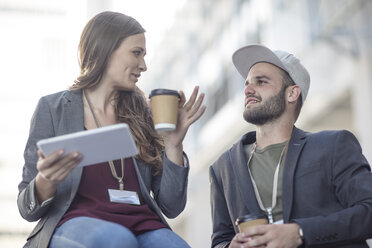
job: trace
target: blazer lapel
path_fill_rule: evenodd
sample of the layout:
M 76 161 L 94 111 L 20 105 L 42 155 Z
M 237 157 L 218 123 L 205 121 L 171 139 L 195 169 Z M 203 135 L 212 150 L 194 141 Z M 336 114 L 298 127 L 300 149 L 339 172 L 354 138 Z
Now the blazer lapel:
M 294 175 L 297 164 L 298 159 L 305 143 L 306 143 L 306 137 L 305 132 L 301 130 L 294 127 L 291 139 L 289 143 L 288 149 L 285 162 L 282 182 L 283 186 L 282 189 L 283 215 L 283 219 L 285 223 L 289 222 L 292 205 L 293 205 Z
M 64 95 L 65 101 L 62 113 L 61 112 L 63 123 L 63 131 L 65 134 L 72 133 L 84 130 L 84 114 L 82 98 L 81 90 L 74 92 L 66 91 Z M 67 183 L 71 183 L 71 191 L 70 200 L 73 200 L 77 191 L 80 181 L 83 169 L 83 167 L 79 166 L 72 171 L 66 181 Z
M 255 140 L 255 131 L 247 134 L 241 139 L 239 143 L 235 144 L 231 149 L 229 153 L 230 157 L 230 162 L 234 172 L 236 180 L 236 183 L 238 183 L 241 196 L 243 202 L 248 209 L 250 213 L 257 213 L 261 211 L 255 196 L 253 185 L 251 180 L 247 166 L 247 159 L 245 155 L 244 149 L 244 145 L 253 143 Z
M 146 195 L 151 191 L 151 187 L 150 183 L 152 178 L 152 172 L 150 167 L 146 165 L 143 161 L 139 160 L 138 161 L 134 158 L 132 158 L 134 166 L 136 171 L 137 177 L 140 187 L 142 195 Z
M 74 92 L 66 91 L 64 94 L 65 100 L 63 109 L 61 114 L 62 116 L 62 120 L 64 121 L 63 126 L 63 131 L 66 133 L 71 133 L 80 131 L 84 130 L 84 112 L 82 98 L 81 90 Z

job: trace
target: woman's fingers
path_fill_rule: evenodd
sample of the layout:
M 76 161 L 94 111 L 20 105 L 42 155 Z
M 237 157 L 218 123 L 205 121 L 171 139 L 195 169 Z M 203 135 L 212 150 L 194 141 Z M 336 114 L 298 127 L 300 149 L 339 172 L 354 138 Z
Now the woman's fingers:
M 56 162 L 62 156 L 63 152 L 63 150 L 61 149 L 59 150 L 58 150 L 45 157 L 41 151 L 39 149 L 38 152 L 39 158 L 39 162 L 37 163 L 37 167 L 39 171 L 45 169 L 46 169 Z
M 197 120 L 204 114 L 206 107 L 207 106 L 201 106 L 203 102 L 205 95 L 204 93 L 201 93 L 197 99 L 196 101 L 196 99 L 198 92 L 198 86 L 196 86 L 188 102 L 187 102 L 182 110 L 183 114 L 181 117 L 186 125 L 186 126 L 190 126 L 192 124 Z
M 46 158 L 45 157 L 41 150 L 38 150 L 37 153 L 39 157 L 39 160 L 41 158 L 42 159 Z
M 184 107 L 185 101 L 186 103 L 186 98 L 184 92 L 183 91 L 179 91 L 180 99 L 179 104 L 179 108 L 180 108 Z
M 186 134 L 189 127 L 204 114 L 206 107 L 201 105 L 204 99 L 205 94 L 200 94 L 198 98 L 199 87 L 197 85 L 191 94 L 190 98 L 186 103 L 186 99 L 184 93 L 180 90 L 180 100 L 178 112 L 178 120 L 177 125 L 175 130 L 171 131 L 165 131 L 160 134 L 164 137 L 163 138 L 166 146 L 180 147 Z
M 52 181 L 59 182 L 65 179 L 68 175 L 79 163 L 81 159 L 78 158 L 80 157 L 74 157 L 72 158 L 62 162 L 61 160 L 61 164 L 60 168 L 53 173 L 51 179 Z
M 191 117 L 189 121 L 190 121 L 190 125 L 192 124 L 200 118 L 204 113 L 206 109 L 206 106 L 202 106 L 198 111 L 198 112 Z
M 190 117 L 194 116 L 197 111 L 198 113 L 198 110 L 200 110 L 201 105 L 204 99 L 205 94 L 203 93 L 202 92 L 193 106 L 192 106 L 188 113 L 189 118 Z
M 188 100 L 184 106 L 184 109 L 185 107 L 186 111 L 189 111 L 191 109 L 195 102 L 196 98 L 198 94 L 199 88 L 199 86 L 195 86 L 193 91 L 191 95 L 189 100 Z
M 60 157 L 61 154 L 58 156 L 54 153 L 39 161 L 37 166 L 40 174 L 43 178 L 51 182 L 56 183 L 60 182 L 78 165 L 82 158 L 82 155 L 77 152 L 73 152 L 66 155 L 67 156 Z

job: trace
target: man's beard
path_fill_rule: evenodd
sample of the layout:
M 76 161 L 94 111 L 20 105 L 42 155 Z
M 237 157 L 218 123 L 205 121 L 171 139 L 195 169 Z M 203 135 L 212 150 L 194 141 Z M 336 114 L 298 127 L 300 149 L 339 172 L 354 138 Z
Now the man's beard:
M 284 113 L 286 106 L 285 97 L 285 93 L 286 87 L 282 87 L 282 88 L 279 93 L 275 95 L 266 100 L 262 105 L 258 107 L 254 107 L 251 109 L 246 108 L 243 113 L 243 116 L 246 121 L 252 124 L 257 125 L 262 125 L 272 121 L 278 118 Z

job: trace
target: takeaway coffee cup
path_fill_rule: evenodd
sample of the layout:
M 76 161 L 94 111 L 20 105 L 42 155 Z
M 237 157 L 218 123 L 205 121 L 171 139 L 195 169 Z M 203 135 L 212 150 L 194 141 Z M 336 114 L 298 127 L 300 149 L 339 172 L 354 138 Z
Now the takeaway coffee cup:
M 243 232 L 246 231 L 255 226 L 260 225 L 268 224 L 269 223 L 266 215 L 262 213 L 258 214 L 250 214 L 242 216 L 238 218 L 237 218 L 235 223 L 238 228 L 239 232 Z M 263 247 L 265 246 L 261 246 L 259 247 Z
M 155 89 L 151 91 L 151 92 L 149 97 L 151 101 L 151 107 L 155 128 L 157 130 L 167 131 L 174 130 L 177 124 L 178 111 L 178 107 L 180 96 L 178 92 L 174 90 L 164 89 Z

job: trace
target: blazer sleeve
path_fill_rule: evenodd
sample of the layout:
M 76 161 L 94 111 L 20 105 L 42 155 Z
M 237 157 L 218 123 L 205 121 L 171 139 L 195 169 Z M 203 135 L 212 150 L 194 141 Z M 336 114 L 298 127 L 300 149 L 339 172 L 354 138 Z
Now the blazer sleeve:
M 24 160 L 25 162 L 23 167 L 22 180 L 18 186 L 19 193 L 18 196 L 17 203 L 19 211 L 22 217 L 28 221 L 36 221 L 42 217 L 47 211 L 52 201 L 48 200 L 41 204 L 37 200 L 35 192 L 35 178 L 38 172 L 36 166 L 37 160 L 38 162 L 37 148 L 36 144 L 38 140 L 55 136 L 52 121 L 52 117 L 49 106 L 45 98 L 41 98 L 38 103 L 32 118 L 30 128 L 29 135 L 24 152 Z
M 162 212 L 169 218 L 174 218 L 178 216 L 184 209 L 186 204 L 187 198 L 187 189 L 189 169 L 189 162 L 185 152 L 184 155 L 185 166 L 180 166 L 170 161 L 163 152 L 163 167 L 162 172 L 158 175 L 154 176 L 152 183 L 152 190 L 154 194 L 154 198 Z
M 333 141 L 332 148 L 327 156 L 332 156 L 331 165 L 322 165 L 327 167 L 328 176 L 334 188 L 334 192 L 343 209 L 327 215 L 294 219 L 293 221 L 298 223 L 304 231 L 304 239 L 307 246 L 317 245 L 338 244 L 357 242 L 362 242 L 372 237 L 372 175 L 370 171 L 370 167 L 362 152 L 360 145 L 354 135 L 347 131 L 339 131 Z
M 224 247 L 228 247 L 228 246 L 235 235 L 234 227 L 232 226 L 231 219 L 229 215 L 229 212 L 224 194 L 223 189 L 218 180 L 215 172 L 212 165 L 209 170 L 210 186 L 210 197 L 212 220 L 213 225 L 212 242 L 212 247 L 216 247 L 220 248 Z

